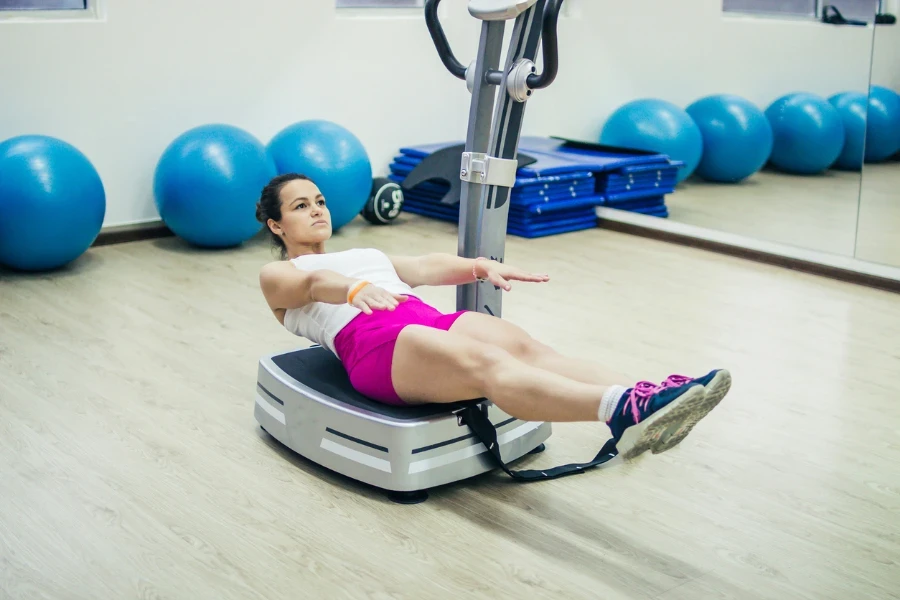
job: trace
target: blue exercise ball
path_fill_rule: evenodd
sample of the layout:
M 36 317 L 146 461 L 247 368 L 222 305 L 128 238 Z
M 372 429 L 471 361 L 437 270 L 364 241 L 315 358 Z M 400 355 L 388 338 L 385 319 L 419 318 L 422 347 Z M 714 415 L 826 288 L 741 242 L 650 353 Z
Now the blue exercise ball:
M 833 166 L 840 169 L 849 170 L 858 170 L 862 168 L 866 142 L 867 128 L 867 107 L 868 99 L 866 94 L 858 92 L 843 92 L 830 97 L 829 101 L 837 110 L 842 120 L 845 132 L 845 140 L 842 151 Z
M 900 150 L 900 95 L 888 88 L 880 86 L 871 86 L 869 99 L 867 135 L 865 142 L 865 162 L 879 162 L 891 157 Z
M 703 151 L 703 142 L 701 132 L 690 116 L 681 108 L 667 101 L 656 99 L 639 99 L 627 103 L 620 107 L 609 117 L 601 132 L 600 143 L 607 145 L 649 151 L 667 155 L 670 159 L 685 163 L 678 171 L 677 181 L 682 181 L 692 174 L 700 161 Z
M 372 185 L 372 169 L 368 155 L 361 141 L 347 129 L 335 123 L 323 120 L 305 120 L 291 125 L 278 132 L 268 144 L 268 148 L 275 161 L 279 174 L 300 173 L 310 178 L 322 192 L 331 215 L 333 232 L 338 230 L 359 215 L 368 200 Z
M 275 164 L 262 143 L 249 133 L 237 127 L 223 124 L 208 124 L 191 129 L 176 138 L 164 151 L 157 165 L 154 177 L 154 192 L 157 208 L 163 221 L 177 236 L 197 246 L 211 248 L 221 248 L 237 246 L 254 236 L 263 226 L 256 219 L 256 205 L 262 189 L 276 173 Z
M 56 138 L 39 135 L 27 135 L 12 138 L 0 144 L 0 263 L 11 268 L 24 271 L 42 271 L 62 267 L 82 255 L 93 243 L 101 229 L 106 212 L 106 197 L 102 180 L 89 159 L 75 147 Z
M 845 140 L 844 125 L 838 110 L 824 98 L 814 94 L 801 92 L 784 95 L 773 102 L 765 112 L 772 128 L 774 136 L 773 150 L 770 157 L 770 163 L 784 172 L 796 174 L 818 174 L 832 166 L 841 154 Z
M 739 96 L 730 94 L 718 94 L 702 98 L 687 107 L 686 111 L 699 127 L 703 141 L 703 153 L 696 170 L 697 175 L 709 181 L 734 183 L 749 177 L 763 167 L 769 158 L 773 144 L 773 133 L 763 111 L 749 101 Z

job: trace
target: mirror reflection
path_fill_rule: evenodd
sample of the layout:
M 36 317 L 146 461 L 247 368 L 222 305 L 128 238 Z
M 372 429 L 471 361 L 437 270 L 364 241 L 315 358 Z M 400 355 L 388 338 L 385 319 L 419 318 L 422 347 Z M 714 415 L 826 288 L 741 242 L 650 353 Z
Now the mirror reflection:
M 882 4 L 876 0 L 722 0 L 715 5 L 716 19 L 708 19 L 698 33 L 704 40 L 702 54 L 684 59 L 681 78 L 656 87 L 655 93 L 615 107 L 603 125 L 600 142 L 661 152 L 681 165 L 675 190 L 665 198 L 670 221 L 845 256 L 855 254 L 861 180 L 868 126 L 868 108 L 874 23 Z
M 865 159 L 860 198 L 860 209 L 856 251 L 856 257 L 868 261 L 900 267 L 900 28 L 896 23 L 896 16 L 900 10 L 900 0 L 885 0 L 882 5 L 875 31 L 871 73 L 871 86 L 868 101 L 868 123 L 865 146 Z

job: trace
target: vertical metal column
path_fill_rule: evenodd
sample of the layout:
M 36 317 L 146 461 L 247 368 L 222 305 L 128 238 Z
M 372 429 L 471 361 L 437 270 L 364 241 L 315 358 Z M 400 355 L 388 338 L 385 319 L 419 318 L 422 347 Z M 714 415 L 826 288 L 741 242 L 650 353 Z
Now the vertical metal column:
M 515 160 L 526 104 L 511 97 L 507 89 L 507 79 L 515 64 L 522 59 L 535 60 L 541 35 L 540 16 L 543 12 L 545 0 L 540 0 L 517 18 L 499 89 L 498 99 L 494 117 L 489 155 L 501 159 Z M 511 188 L 504 186 L 487 186 L 485 197 L 481 203 L 482 211 L 475 244 L 472 250 L 474 256 L 482 256 L 501 262 L 505 261 L 505 249 Z M 500 317 L 502 309 L 502 290 L 487 281 L 474 284 L 476 289 L 474 305 L 467 305 L 466 309 L 483 312 Z
M 461 191 L 459 215 L 458 255 L 467 258 L 483 256 L 503 263 L 509 211 L 509 200 L 517 169 L 517 149 L 526 102 L 534 89 L 542 89 L 552 83 L 558 71 L 557 21 L 563 0 L 469 0 L 469 13 L 483 21 L 478 55 L 475 64 L 466 69 L 454 56 L 438 19 L 438 6 L 441 0 L 425 0 L 425 20 L 441 61 L 451 74 L 466 81 L 472 95 L 466 143 L 460 166 Z M 457 286 L 457 309 L 478 311 L 500 316 L 502 291 L 486 281 Z M 516 17 L 516 22 L 504 69 L 498 70 L 505 21 Z M 544 70 L 539 76 L 534 65 L 539 43 L 543 44 Z
M 478 56 L 475 67 L 465 152 L 489 153 L 491 144 L 491 122 L 497 89 L 495 85 L 488 83 L 486 73 L 498 70 L 505 26 L 505 21 L 483 21 Z M 477 258 L 479 229 L 481 225 L 481 211 L 488 186 L 477 182 L 462 181 L 459 210 L 459 225 L 458 256 Z M 457 286 L 457 310 L 476 310 L 476 290 L 474 284 Z

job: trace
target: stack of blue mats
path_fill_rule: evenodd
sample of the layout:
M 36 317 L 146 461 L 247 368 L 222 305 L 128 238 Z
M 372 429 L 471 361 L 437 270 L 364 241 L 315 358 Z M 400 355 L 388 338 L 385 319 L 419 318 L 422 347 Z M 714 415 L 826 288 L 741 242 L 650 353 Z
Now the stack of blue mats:
M 528 177 L 517 176 L 516 183 L 511 192 L 508 218 L 507 233 L 527 238 L 538 237 L 596 227 L 596 217 L 594 210 L 598 200 L 594 195 L 594 182 L 589 171 L 556 176 Z M 429 181 L 405 191 L 403 209 L 409 212 L 456 223 L 459 216 L 459 204 L 443 204 L 439 202 L 449 189 L 449 184 L 439 181 Z M 412 168 L 396 161 L 391 166 L 391 179 L 400 183 Z
M 677 181 L 677 172 L 685 163 L 671 160 L 665 155 L 624 149 L 610 148 L 592 144 L 573 142 L 557 138 L 539 138 L 527 137 L 522 139 L 519 147 L 524 152 L 533 155 L 537 152 L 545 152 L 590 168 L 595 179 L 595 193 L 600 199 L 598 205 L 660 217 L 669 217 L 664 196 L 674 192 Z
M 598 186 L 602 191 L 604 200 L 601 205 L 661 217 L 668 217 L 668 211 L 665 202 L 665 195 L 673 192 L 677 181 L 677 166 L 662 166 L 644 165 L 646 166 L 626 167 L 615 173 L 603 174 L 598 178 Z
M 537 160 L 533 164 L 518 169 L 516 182 L 511 192 L 507 234 L 533 238 L 596 227 L 595 206 L 602 205 L 667 217 L 663 196 L 674 189 L 677 165 L 661 155 L 570 147 L 565 140 L 527 137 L 520 140 L 519 151 Z M 459 204 L 443 204 L 439 201 L 449 191 L 449 184 L 440 180 L 430 180 L 404 192 L 404 210 L 432 218 L 453 222 L 458 222 Z M 459 142 L 403 147 L 390 165 L 390 178 L 400 184 L 422 160 L 434 152 Z

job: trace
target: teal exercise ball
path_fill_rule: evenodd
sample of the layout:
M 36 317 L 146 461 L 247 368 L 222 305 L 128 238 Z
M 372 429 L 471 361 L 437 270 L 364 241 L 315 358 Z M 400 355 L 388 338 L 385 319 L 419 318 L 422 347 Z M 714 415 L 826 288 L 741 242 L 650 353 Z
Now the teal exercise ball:
M 256 205 L 262 190 L 271 178 L 276 175 L 276 168 L 264 145 L 251 134 L 237 127 L 224 124 L 209 124 L 194 128 L 180 135 L 164 150 L 155 170 L 153 187 L 157 209 L 164 222 L 179 237 L 196 246 L 210 248 L 223 248 L 237 246 L 254 236 L 263 227 L 256 217 Z
M 865 147 L 865 160 L 872 163 L 884 161 L 900 151 L 900 95 L 888 88 L 881 86 L 872 86 L 870 90 L 868 111 L 867 132 Z
M 306 120 L 291 125 L 278 132 L 268 144 L 268 149 L 275 161 L 279 174 L 298 173 L 309 177 L 322 193 L 332 218 L 332 229 L 336 231 L 358 216 L 367 203 L 372 187 L 372 168 L 367 152 L 360 140 L 352 133 L 341 125 L 325 120 Z
M 677 181 L 682 181 L 692 174 L 700 161 L 703 151 L 703 140 L 700 130 L 689 114 L 681 108 L 670 102 L 658 99 L 639 99 L 627 103 L 618 108 L 609 118 L 603 126 L 600 138 L 602 144 L 619 147 L 649 151 L 667 155 L 670 159 L 685 163 L 678 171 Z
M 865 93 L 849 91 L 833 95 L 828 101 L 836 108 L 842 120 L 845 132 L 845 141 L 841 152 L 833 166 L 838 169 L 859 171 L 862 167 L 865 151 L 867 131 L 867 110 L 868 99 Z
M 727 183 L 735 183 L 745 179 L 760 170 L 768 160 L 773 146 L 773 135 L 771 127 L 763 111 L 750 101 L 734 94 L 718 94 L 700 98 L 685 109 L 700 129 L 703 140 L 703 153 L 696 170 L 697 175 L 709 181 Z
M 75 260 L 91 246 L 100 232 L 106 213 L 106 196 L 101 178 L 88 157 L 74 146 L 57 138 L 40 135 L 23 135 L 0 142 L 0 264 L 20 271 L 43 271 L 59 268 Z
M 774 140 L 770 161 L 774 166 L 786 173 L 811 175 L 821 173 L 833 165 L 842 152 L 845 141 L 844 124 L 838 111 L 828 100 L 815 94 L 802 92 L 787 94 L 775 100 L 768 108 L 765 114 L 772 127 Z

